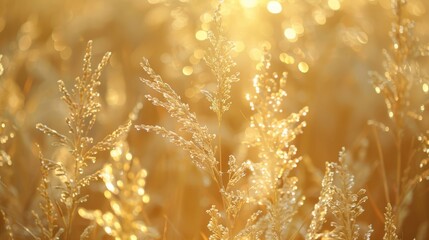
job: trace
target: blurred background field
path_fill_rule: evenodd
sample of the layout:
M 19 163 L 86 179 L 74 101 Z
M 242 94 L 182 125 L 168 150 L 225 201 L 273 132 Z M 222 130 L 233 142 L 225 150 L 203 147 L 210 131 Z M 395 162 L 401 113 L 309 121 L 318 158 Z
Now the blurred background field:
M 0 51 L 4 70 L 0 80 L 0 118 L 8 127 L 0 130 L 10 138 L 2 147 L 11 157 L 12 165 L 1 166 L 1 178 L 5 185 L 1 187 L 0 203 L 13 220 L 19 239 L 31 238 L 21 226 L 30 226 L 34 220 L 30 210 L 35 209 L 40 175 L 35 143 L 40 144 L 45 156 L 61 156 L 62 152 L 51 147 L 51 140 L 35 129 L 35 125 L 40 122 L 65 132 L 67 111 L 58 91 L 57 81 L 62 78 L 70 87 L 73 79 L 82 73 L 81 64 L 87 40 L 94 40 L 93 60 L 98 63 L 105 52 L 112 51 L 112 56 L 101 77 L 101 96 L 102 110 L 92 133 L 93 137 L 100 139 L 124 121 L 137 102 L 142 101 L 143 107 L 135 123 L 157 124 L 173 130 L 177 124 L 163 111 L 145 101 L 144 95 L 151 92 L 139 79 L 147 76 L 139 65 L 143 57 L 148 58 L 153 68 L 175 89 L 197 114 L 199 120 L 213 132 L 217 132 L 217 120 L 200 90 L 215 88 L 214 79 L 203 60 L 208 44 L 207 33 L 217 1 L 185 0 L 74 0 L 54 1 L 0 0 Z M 369 119 L 388 124 L 389 120 L 383 97 L 374 91 L 368 71 L 382 72 L 383 50 L 391 47 L 389 33 L 393 19 L 390 0 L 227 0 L 222 7 L 223 23 L 227 36 L 235 43 L 234 56 L 241 80 L 232 87 L 232 107 L 224 116 L 222 152 L 225 160 L 229 154 L 234 154 L 240 161 L 251 160 L 254 154 L 243 143 L 251 114 L 245 95 L 251 91 L 255 67 L 260 60 L 265 46 L 272 56 L 272 67 L 275 72 L 288 72 L 286 107 L 286 115 L 308 105 L 307 127 L 295 143 L 303 160 L 295 171 L 299 179 L 299 185 L 307 199 L 299 214 L 304 226 L 308 225 L 312 208 L 318 197 L 325 162 L 338 160 L 338 152 L 343 146 L 352 152 L 354 162 L 352 171 L 356 176 L 357 186 L 367 188 L 369 199 L 365 204 L 365 211 L 361 220 L 366 223 L 373 223 L 375 240 L 383 237 L 383 214 L 385 203 L 376 146 Z M 219 202 L 219 195 L 209 177 L 193 166 L 187 154 L 156 135 L 137 131 L 132 127 L 127 140 L 130 152 L 147 171 L 146 192 L 150 197 L 141 217 L 167 239 L 203 239 L 208 236 L 206 211 L 212 203 Z M 410 211 L 399 236 L 403 239 L 427 239 L 429 235 L 429 201 L 428 184 L 420 184 L 413 196 Z M 409 0 L 405 15 L 416 22 L 415 36 L 423 43 L 429 43 L 429 2 L 425 0 Z M 109 209 L 109 203 L 103 196 L 104 186 L 101 180 L 86 190 L 90 195 L 89 201 L 83 205 L 87 209 Z M 389 181 L 394 181 L 395 164 L 389 164 L 390 159 L 394 159 L 394 143 L 388 134 L 379 133 L 381 145 L 384 151 Z M 75 240 L 90 221 L 80 218 L 72 226 Z M 99 170 L 110 158 L 109 153 L 102 153 L 93 168 Z M 97 227 L 93 235 L 94 239 L 110 239 Z M 419 58 L 422 73 L 428 68 L 428 58 Z M 412 94 L 416 99 L 428 92 L 427 88 Z M 429 122 L 425 119 L 419 127 L 428 130 Z M 1 221 L 0 239 L 7 234 Z

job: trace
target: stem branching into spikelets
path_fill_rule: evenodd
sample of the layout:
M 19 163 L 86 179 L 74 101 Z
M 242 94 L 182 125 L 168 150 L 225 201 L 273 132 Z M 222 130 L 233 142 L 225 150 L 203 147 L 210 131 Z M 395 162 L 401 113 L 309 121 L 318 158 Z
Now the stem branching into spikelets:
M 149 202 L 149 196 L 145 191 L 147 171 L 140 166 L 139 159 L 133 157 L 128 150 L 128 144 L 124 140 L 116 146 L 111 152 L 113 162 L 104 166 L 102 170 L 102 178 L 106 186 L 105 195 L 109 202 L 112 211 L 103 212 L 100 210 L 93 210 L 79 209 L 79 213 L 81 217 L 94 221 L 109 235 L 118 240 L 125 239 L 156 239 L 160 236 L 156 230 L 148 226 L 146 222 L 140 218 L 144 210 L 143 206 Z
M 183 103 L 179 95 L 166 83 L 154 71 L 150 66 L 147 59 L 143 59 L 142 66 L 152 80 L 142 79 L 145 84 L 162 95 L 163 99 L 147 95 L 146 98 L 156 106 L 164 107 L 170 114 L 182 127 L 176 132 L 160 126 L 142 125 L 136 125 L 137 129 L 155 133 L 160 135 L 179 147 L 188 152 L 193 163 L 202 170 L 208 173 L 219 188 L 222 199 L 225 215 L 223 214 L 214 206 L 206 212 L 212 217 L 207 227 L 212 233 L 210 240 L 221 239 L 233 239 L 234 235 L 233 230 L 240 211 L 245 203 L 245 195 L 244 191 L 236 190 L 237 184 L 245 175 L 245 171 L 248 167 L 246 162 L 238 164 L 234 156 L 229 156 L 228 181 L 223 185 L 221 170 L 219 168 L 218 161 L 215 156 L 213 142 L 215 135 L 209 133 L 208 128 L 199 124 L 196 117 L 195 113 L 190 111 L 188 104 Z M 248 224 L 247 227 L 240 232 L 235 236 L 253 236 L 256 234 L 252 228 L 252 224 Z M 256 217 L 251 217 L 248 219 L 256 219 Z M 190 133 L 190 138 L 185 136 Z
M 40 123 L 36 125 L 37 129 L 48 135 L 52 136 L 60 146 L 68 148 L 74 163 L 73 169 L 69 170 L 60 162 L 56 163 L 57 167 L 55 173 L 61 180 L 63 185 L 58 187 L 61 191 L 60 201 L 64 204 L 65 208 L 62 212 L 65 234 L 64 239 L 68 240 L 71 236 L 72 226 L 78 206 L 87 200 L 88 196 L 81 193 L 82 188 L 86 187 L 99 178 L 99 171 L 89 174 L 85 173 L 86 168 L 90 162 L 94 163 L 98 152 L 109 150 L 113 148 L 120 137 L 128 131 L 131 124 L 130 122 L 124 124 L 100 141 L 94 144 L 94 139 L 88 134 L 96 122 L 97 113 L 100 111 L 101 105 L 98 100 L 99 96 L 97 89 L 100 84 L 99 79 L 102 71 L 110 57 L 110 52 L 106 53 L 97 68 L 93 71 L 91 67 L 92 47 L 92 41 L 88 41 L 83 66 L 83 75 L 76 78 L 74 86 L 71 92 L 67 89 L 63 81 L 58 81 L 59 85 L 59 90 L 62 95 L 62 99 L 69 108 L 70 114 L 66 119 L 69 135 L 63 134 L 47 126 Z
M 397 229 L 395 225 L 395 216 L 394 216 L 392 207 L 390 203 L 388 203 L 386 207 L 386 211 L 384 214 L 384 226 L 385 224 L 384 229 L 385 233 L 383 237 L 383 240 L 399 240 L 399 239 L 396 232 Z
M 234 47 L 234 43 L 226 38 L 222 24 L 221 5 L 220 3 L 214 14 L 213 24 L 214 28 L 208 32 L 208 39 L 210 43 L 210 46 L 204 59 L 207 65 L 211 70 L 212 73 L 215 77 L 217 85 L 216 89 L 214 92 L 203 90 L 203 93 L 211 104 L 210 109 L 216 113 L 218 121 L 218 132 L 217 136 L 218 140 L 219 166 L 220 171 L 222 171 L 222 137 L 221 133 L 222 123 L 222 119 L 224 112 L 228 111 L 231 105 L 230 96 L 231 88 L 231 84 L 239 81 L 239 72 L 232 73 L 232 68 L 236 66 L 236 64 L 232 58 L 231 54 Z
M 40 186 L 38 188 L 39 193 L 42 199 L 42 200 L 39 204 L 40 209 L 44 215 L 41 217 L 34 211 L 32 212 L 35 220 L 35 223 L 39 231 L 37 239 L 44 240 L 59 239 L 64 230 L 63 228 L 59 228 L 57 223 L 58 219 L 58 215 L 54 203 L 51 198 L 49 194 L 49 172 L 56 169 L 59 166 L 53 163 L 48 160 L 43 158 L 40 152 L 39 156 L 41 165 L 41 170 L 42 174 Z
M 223 113 L 229 110 L 231 104 L 230 100 L 231 84 L 239 81 L 239 72 L 232 73 L 232 68 L 236 66 L 231 54 L 234 48 L 234 43 L 226 38 L 222 24 L 221 5 L 219 3 L 217 10 L 215 12 L 213 21 L 214 29 L 208 32 L 208 37 L 210 44 L 208 51 L 204 59 L 207 65 L 211 70 L 216 80 L 217 86 L 216 90 L 212 92 L 208 91 L 203 91 L 211 105 L 210 109 L 214 111 L 217 115 L 219 125 L 221 125 Z
M 353 176 L 347 166 L 346 162 L 346 154 L 344 149 L 340 152 L 339 163 L 328 163 L 322 185 L 322 191 L 319 200 L 312 213 L 313 218 L 305 239 L 317 239 L 321 238 L 349 240 L 365 239 L 369 239 L 373 229 L 370 225 L 368 232 L 363 236 L 360 235 L 359 230 L 360 228 L 357 222 L 357 218 L 364 212 L 362 205 L 368 199 L 365 195 L 366 189 L 360 189 L 356 194 L 353 190 L 355 184 Z M 333 221 L 331 223 L 334 229 L 327 231 L 322 230 L 323 225 L 326 221 L 327 212 L 332 212 Z
M 393 210 L 396 212 L 396 224 L 400 229 L 404 216 L 404 210 L 408 207 L 404 200 L 414 189 L 418 183 L 424 179 L 429 177 L 429 170 L 415 173 L 414 177 L 410 174 L 411 166 L 416 163 L 413 161 L 420 155 L 415 153 L 419 147 L 414 144 L 416 137 L 422 142 L 424 142 L 424 133 L 419 133 L 411 139 L 406 139 L 406 135 L 415 135 L 414 130 L 410 129 L 408 121 L 422 122 L 423 118 L 422 112 L 426 109 L 424 106 L 425 102 L 416 102 L 412 93 L 417 86 L 418 90 L 424 89 L 424 84 L 428 84 L 428 80 L 422 74 L 417 58 L 423 56 L 428 56 L 427 49 L 424 49 L 413 35 L 414 23 L 405 17 L 405 0 L 392 0 L 392 7 L 394 16 L 394 20 L 390 34 L 392 41 L 392 45 L 390 50 L 384 50 L 385 60 L 383 64 L 384 72 L 381 74 L 374 72 L 370 73 L 375 90 L 384 97 L 389 117 L 392 121 L 390 127 L 385 126 L 382 128 L 388 131 L 392 131 L 396 150 L 396 161 L 395 165 L 396 173 L 396 182 L 394 185 L 395 198 Z M 411 142 L 411 153 L 406 157 L 403 144 L 407 142 Z M 377 142 L 379 153 L 383 168 L 384 168 L 383 154 L 380 148 L 380 143 Z M 389 187 L 385 184 L 385 193 L 387 201 L 390 202 Z M 403 162 L 408 158 L 408 166 L 403 170 Z M 387 183 L 385 170 L 383 169 L 383 181 Z M 419 163 L 421 168 L 425 165 L 424 161 Z M 378 136 L 375 141 L 379 141 Z
M 57 211 L 55 207 L 55 202 L 51 198 L 49 191 L 49 181 L 50 172 L 55 170 L 59 168 L 59 165 L 49 160 L 44 158 L 39 147 L 39 159 L 41 166 L 41 182 L 38 188 L 38 191 L 41 197 L 41 202 L 39 203 L 39 207 L 43 215 L 41 216 L 34 211 L 32 213 L 34 217 L 36 226 L 38 229 L 38 233 L 32 235 L 38 235 L 37 240 L 47 240 L 60 239 L 61 233 L 62 235 L 65 229 L 58 227 L 58 215 Z
M 328 213 L 329 205 L 331 203 L 333 196 L 333 189 L 334 175 L 335 173 L 332 168 L 331 163 L 326 162 L 325 173 L 322 181 L 321 188 L 322 186 L 321 192 L 319 196 L 318 202 L 316 203 L 312 212 L 312 219 L 308 230 L 305 239 L 308 240 L 315 240 L 323 237 L 323 233 L 321 233 L 322 228 L 326 221 L 326 217 Z
M 141 217 L 144 212 L 143 206 L 149 202 L 149 196 L 145 191 L 147 171 L 140 166 L 140 160 L 132 156 L 126 139 L 128 135 L 124 135 L 116 145 L 110 152 L 113 161 L 109 164 L 105 164 L 101 172 L 101 176 L 105 184 L 106 189 L 104 196 L 108 199 L 112 211 L 103 212 L 100 210 L 87 210 L 80 207 L 79 212 L 81 217 L 92 220 L 104 230 L 109 235 L 118 240 L 125 239 L 155 239 L 159 237 L 158 233 L 155 229 L 148 227 Z M 142 103 L 138 103 L 129 116 L 129 121 L 134 122 L 137 118 L 138 114 L 143 106 Z
M 297 178 L 288 176 L 295 167 L 301 158 L 295 156 L 297 150 L 293 143 L 297 135 L 301 134 L 306 123 L 300 119 L 308 113 L 307 106 L 297 113 L 293 113 L 288 117 L 283 119 L 279 119 L 279 115 L 283 112 L 282 105 L 287 94 L 284 89 L 286 82 L 286 72 L 280 76 L 276 73 L 271 74 L 270 69 L 270 56 L 265 50 L 265 55 L 257 67 L 258 72 L 253 81 L 255 93 L 252 97 L 247 93 L 247 99 L 250 103 L 251 108 L 254 114 L 251 118 L 249 131 L 249 145 L 257 148 L 259 152 L 259 156 L 260 162 L 253 164 L 251 180 L 252 190 L 255 200 L 266 207 L 266 211 L 257 224 L 261 227 L 267 239 L 284 239 L 291 233 L 290 224 L 299 207 L 303 204 L 304 197 L 300 196 L 297 186 Z
M 217 161 L 212 147 L 212 143 L 215 138 L 215 135 L 209 133 L 208 128 L 199 124 L 196 117 L 195 113 L 191 112 L 188 104 L 183 103 L 179 95 L 166 83 L 162 79 L 150 66 L 147 59 L 143 59 L 141 65 L 151 79 L 141 79 L 141 81 L 149 87 L 163 95 L 163 100 L 149 95 L 144 96 L 154 105 L 165 108 L 169 113 L 181 126 L 178 132 L 171 131 L 159 126 L 141 125 L 135 126 L 139 130 L 145 129 L 143 130 L 154 132 L 162 136 L 189 153 L 193 163 L 198 167 L 208 172 L 219 185 L 220 183 L 219 178 L 220 174 L 217 168 L 218 161 Z M 179 134 L 183 132 L 191 135 L 191 139 L 187 139 Z
M 228 179 L 224 184 L 221 161 L 221 139 L 219 134 L 218 143 L 219 159 L 216 159 L 213 143 L 216 136 L 209 133 L 208 128 L 197 121 L 195 113 L 191 112 L 188 105 L 183 103 L 179 95 L 166 83 L 154 71 L 150 66 L 147 59 L 143 59 L 142 66 L 152 80 L 142 79 L 145 84 L 162 95 L 162 99 L 146 94 L 146 98 L 156 106 L 164 107 L 170 114 L 182 127 L 176 132 L 158 126 L 140 125 L 135 128 L 153 132 L 162 136 L 189 153 L 193 163 L 198 167 L 208 173 L 217 185 L 222 199 L 223 209 L 219 210 L 213 205 L 207 212 L 211 218 L 207 227 L 211 231 L 210 240 L 222 240 L 248 237 L 257 239 L 258 233 L 254 224 L 260 212 L 255 213 L 249 217 L 248 222 L 243 229 L 237 230 L 236 225 L 240 213 L 246 202 L 245 191 L 239 189 L 237 184 L 244 176 L 248 165 L 247 161 L 239 164 L 234 156 L 229 156 L 228 165 Z M 230 55 L 232 45 L 223 34 L 220 15 L 220 7 L 215 14 L 216 31 L 209 33 L 211 45 L 206 61 L 216 78 L 218 89 L 213 93 L 205 91 L 205 95 L 212 104 L 211 108 L 218 116 L 218 131 L 220 134 L 223 113 L 230 108 L 230 95 L 231 83 L 238 81 L 238 74 L 231 74 L 231 68 L 235 65 Z M 185 136 L 190 133 L 190 138 Z

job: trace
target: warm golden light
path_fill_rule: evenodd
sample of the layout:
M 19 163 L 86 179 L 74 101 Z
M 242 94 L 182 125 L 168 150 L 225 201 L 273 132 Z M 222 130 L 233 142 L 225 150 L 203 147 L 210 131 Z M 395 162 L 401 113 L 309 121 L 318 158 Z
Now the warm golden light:
M 258 0 L 240 0 L 240 3 L 243 7 L 248 8 L 253 8 L 257 6 L 258 2 Z
M 297 41 L 297 35 L 296 31 L 292 28 L 286 28 L 284 31 L 284 35 L 289 41 L 293 42 Z
M 375 90 L 377 94 L 380 94 L 381 93 L 381 89 L 379 87 L 375 87 Z
M 316 23 L 320 25 L 324 25 L 326 22 L 326 16 L 324 12 L 319 10 L 320 11 L 317 11 L 313 12 L 313 17 Z
M 144 195 L 142 200 L 143 200 L 144 203 L 149 203 L 150 201 L 150 196 L 148 195 Z
M 195 36 L 197 40 L 202 41 L 206 40 L 207 38 L 207 31 L 201 30 L 200 30 L 196 32 Z
M 273 0 L 275 1 L 269 1 L 267 4 L 267 9 L 270 13 L 275 14 L 279 14 L 282 10 L 282 6 L 280 2 Z
M 340 9 L 341 8 L 341 4 L 339 0 L 328 0 L 328 5 L 332 10 L 336 11 Z
M 298 62 L 298 67 L 299 71 L 301 71 L 303 73 L 307 73 L 309 71 L 309 67 L 307 63 L 305 62 L 300 62 L 299 64 Z
M 293 56 L 289 55 L 286 53 L 281 53 L 279 56 L 280 61 L 281 61 L 287 64 L 294 64 L 295 62 L 295 60 Z
M 123 240 L 187 239 L 220 240 L 265 239 L 429 239 L 429 187 L 429 0 L 126 0 L 87 0 L 57 1 L 0 0 L 0 21 L 0 239 Z
M 193 73 L 193 67 L 191 66 L 185 66 L 184 68 L 183 66 L 182 72 L 184 75 L 189 76 Z
M 428 93 L 429 91 L 429 84 L 425 83 L 422 85 L 422 88 L 423 92 Z

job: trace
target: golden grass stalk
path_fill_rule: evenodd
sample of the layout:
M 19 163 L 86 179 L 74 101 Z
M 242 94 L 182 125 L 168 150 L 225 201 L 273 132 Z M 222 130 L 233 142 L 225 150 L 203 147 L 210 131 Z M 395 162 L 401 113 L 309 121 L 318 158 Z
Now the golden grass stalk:
M 226 182 L 224 184 L 221 152 L 222 144 L 220 135 L 218 135 L 218 143 L 219 159 L 215 157 L 216 148 L 213 144 L 216 135 L 209 133 L 208 128 L 198 122 L 195 113 L 191 112 L 189 106 L 181 100 L 180 96 L 166 83 L 162 79 L 150 66 L 147 59 L 143 59 L 142 66 L 151 79 L 142 79 L 142 82 L 152 89 L 162 95 L 162 99 L 149 95 L 145 96 L 153 105 L 162 107 L 167 110 L 170 114 L 181 126 L 179 131 L 168 130 L 160 126 L 139 125 L 135 128 L 159 134 L 187 152 L 195 165 L 202 170 L 206 171 L 217 185 L 222 199 L 222 207 L 220 211 L 214 204 L 207 212 L 210 217 L 208 228 L 211 233 L 209 240 L 222 240 L 248 237 L 252 239 L 259 235 L 258 229 L 253 226 L 259 211 L 250 216 L 244 228 L 236 230 L 237 222 L 242 219 L 238 216 L 246 203 L 246 196 L 245 191 L 241 190 L 237 184 L 244 176 L 248 166 L 248 162 L 238 163 L 233 155 L 229 156 Z M 209 33 L 211 46 L 206 57 L 206 62 L 215 76 L 217 83 L 217 90 L 213 92 L 204 92 L 211 104 L 211 109 L 217 114 L 219 131 L 220 131 L 223 113 L 230 108 L 230 97 L 231 83 L 238 81 L 238 73 L 231 74 L 231 69 L 235 64 L 230 55 L 233 45 L 224 37 L 222 26 L 219 7 L 216 11 L 214 21 L 216 26 L 215 31 Z
M 210 46 L 204 59 L 207 65 L 210 69 L 216 80 L 217 86 L 216 90 L 212 91 L 208 91 L 204 90 L 203 93 L 211 104 L 210 109 L 217 114 L 218 122 L 221 125 L 223 113 L 229 110 L 231 103 L 230 98 L 231 84 L 239 81 L 239 72 L 232 73 L 232 68 L 237 65 L 232 58 L 231 54 L 234 48 L 234 43 L 226 38 L 222 24 L 221 5 L 220 3 L 217 9 L 214 13 L 213 25 L 214 29 L 208 32 L 208 37 L 210 44 Z
M 138 239 L 155 239 L 159 237 L 159 233 L 153 228 L 148 226 L 146 222 L 141 218 L 144 213 L 144 205 L 149 203 L 150 198 L 145 190 L 147 171 L 141 167 L 139 159 L 133 156 L 129 150 L 129 146 L 126 140 L 127 135 L 125 133 L 121 139 L 110 152 L 111 157 L 113 161 L 104 165 L 101 171 L 101 176 L 106 188 L 104 195 L 109 202 L 111 211 L 89 210 L 82 208 L 79 209 L 79 216 L 93 221 L 105 231 L 105 233 L 113 237 L 118 240 L 123 239 L 137 240 Z M 139 102 L 128 117 L 131 122 L 135 121 L 143 105 Z
M 384 214 L 385 219 L 384 220 L 384 231 L 385 233 L 383 237 L 383 240 L 399 240 L 399 238 L 396 233 L 397 229 L 395 225 L 396 217 L 394 216 L 393 209 L 390 203 L 388 203 L 385 210 L 387 211 Z
M 188 104 L 183 103 L 179 95 L 153 71 L 146 58 L 141 64 L 152 80 L 142 79 L 145 84 L 162 95 L 163 99 L 147 95 L 145 97 L 156 106 L 164 107 L 170 114 L 181 126 L 179 131 L 168 130 L 161 126 L 141 125 L 136 125 L 137 130 L 144 130 L 158 134 L 167 139 L 174 144 L 181 148 L 189 154 L 192 161 L 196 166 L 210 175 L 212 179 L 217 185 L 222 198 L 224 215 L 220 213 L 216 206 L 207 211 L 211 218 L 208 227 L 212 234 L 209 239 L 232 239 L 234 236 L 234 229 L 239 213 L 246 201 L 244 191 L 236 189 L 236 185 L 243 177 L 247 168 L 247 162 L 238 164 L 234 156 L 229 156 L 228 180 L 225 184 L 223 183 L 221 169 L 219 169 L 218 161 L 215 156 L 215 152 L 213 142 L 215 135 L 209 133 L 208 128 L 200 124 L 197 120 L 195 113 L 191 112 Z M 237 236 L 245 233 L 254 234 L 254 232 L 247 229 L 246 231 L 242 230 Z M 186 137 L 189 133 L 190 137 Z
M 58 213 L 56 208 L 55 201 L 51 199 L 50 192 L 50 173 L 54 170 L 59 169 L 59 165 L 43 157 L 43 156 L 41 151 L 39 147 L 39 159 L 41 166 L 41 181 L 39 186 L 38 191 L 41 197 L 41 202 L 39 203 L 39 207 L 43 215 L 39 215 L 36 211 L 32 211 L 38 232 L 32 235 L 38 235 L 38 239 L 45 240 L 60 239 L 60 237 L 64 232 L 64 228 L 58 226 Z
M 93 138 L 89 134 L 96 121 L 97 114 L 101 108 L 99 101 L 99 96 L 98 87 L 101 83 L 99 80 L 101 73 L 107 63 L 110 56 L 110 52 L 106 53 L 100 63 L 94 71 L 91 67 L 92 49 L 92 41 L 89 41 L 85 53 L 83 67 L 83 75 L 76 78 L 73 88 L 70 92 L 62 80 L 58 81 L 59 85 L 59 90 L 62 95 L 62 100 L 66 103 L 70 113 L 66 120 L 69 134 L 64 134 L 45 125 L 40 123 L 36 125 L 37 129 L 41 131 L 47 135 L 52 136 L 57 144 L 62 147 L 66 147 L 69 151 L 74 164 L 71 170 L 67 169 L 58 159 L 55 168 L 55 175 L 61 179 L 63 185 L 59 186 L 61 192 L 60 201 L 66 209 L 60 212 L 63 221 L 63 225 L 65 233 L 63 238 L 67 240 L 71 238 L 71 234 L 76 213 L 79 205 L 87 200 L 88 196 L 81 193 L 82 189 L 89 185 L 100 177 L 100 172 L 86 173 L 87 165 L 96 161 L 96 156 L 99 152 L 111 150 L 115 145 L 120 137 L 129 131 L 131 123 L 129 122 L 121 126 L 103 139 L 95 143 Z M 42 161 L 43 164 L 48 162 Z
M 371 72 L 370 75 L 376 92 L 382 95 L 385 101 L 389 118 L 392 120 L 391 127 L 384 127 L 385 130 L 392 132 L 396 150 L 395 155 L 395 165 L 396 179 L 395 184 L 387 186 L 387 177 L 386 168 L 393 163 L 385 163 L 382 151 L 378 142 L 379 156 L 382 168 L 382 174 L 384 179 L 386 200 L 390 203 L 389 188 L 394 188 L 395 198 L 393 209 L 397 218 L 395 223 L 400 229 L 405 215 L 408 204 L 405 200 L 412 192 L 418 183 L 429 177 L 429 170 L 411 172 L 413 165 L 420 165 L 420 169 L 424 167 L 425 160 L 418 159 L 421 154 L 416 154 L 419 150 L 420 146 L 413 144 L 418 139 L 424 145 L 425 133 L 419 129 L 416 134 L 416 130 L 409 126 L 415 124 L 416 127 L 423 119 L 423 113 L 426 102 L 415 101 L 413 92 L 417 89 L 422 90 L 427 82 L 422 74 L 417 58 L 428 55 L 413 33 L 415 23 L 406 17 L 406 0 L 391 0 L 394 19 L 390 33 L 392 44 L 389 50 L 382 50 L 385 57 L 383 65 L 384 73 Z M 404 145 L 407 141 L 411 141 L 411 147 L 412 149 L 406 157 Z M 406 160 L 408 164 L 404 169 L 403 165 Z M 375 132 L 376 138 L 376 142 L 380 140 Z M 412 139 L 407 138 L 408 135 L 412 135 Z
M 280 75 L 270 72 L 270 56 L 265 50 L 265 55 L 257 67 L 258 72 L 253 81 L 255 92 L 253 96 L 247 93 L 247 98 L 254 113 L 250 121 L 250 126 L 247 131 L 249 134 L 248 142 L 250 146 L 257 148 L 258 152 L 259 162 L 252 164 L 251 187 L 251 192 L 255 201 L 264 206 L 265 211 L 258 222 L 258 226 L 264 233 L 265 239 L 284 239 L 293 232 L 291 228 L 292 219 L 297 212 L 299 206 L 303 205 L 304 197 L 300 195 L 297 185 L 298 178 L 290 176 L 290 172 L 296 167 L 300 160 L 300 157 L 296 157 L 297 148 L 292 143 L 301 132 L 306 123 L 300 119 L 308 113 L 307 106 L 297 113 L 292 113 L 286 118 L 280 118 L 281 113 L 283 112 L 282 105 L 287 94 L 285 90 L 286 78 L 286 72 Z
M 323 239 L 325 238 L 332 239 L 355 240 L 360 239 L 369 239 L 373 231 L 370 225 L 368 231 L 364 236 L 360 232 L 360 227 L 358 223 L 358 218 L 364 211 L 363 205 L 369 198 L 365 195 L 366 189 L 361 189 L 357 191 L 354 190 L 355 182 L 354 177 L 347 165 L 345 148 L 340 151 L 338 163 L 334 162 L 327 163 L 325 175 L 322 184 L 322 190 L 319 198 L 319 202 L 316 204 L 312 213 L 313 218 L 311 222 L 310 227 L 307 232 L 306 239 Z M 331 226 L 334 228 L 330 230 L 324 229 L 324 224 L 327 220 L 327 216 L 332 217 Z

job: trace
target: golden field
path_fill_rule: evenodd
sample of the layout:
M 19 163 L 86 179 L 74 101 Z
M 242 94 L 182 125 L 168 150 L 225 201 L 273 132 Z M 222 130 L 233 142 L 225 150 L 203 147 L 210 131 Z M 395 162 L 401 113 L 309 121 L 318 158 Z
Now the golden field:
M 0 239 L 276 239 L 429 239 L 429 115 L 427 110 L 429 97 L 429 13 L 429 3 L 425 0 L 251 0 L 206 1 L 192 0 L 77 0 L 52 1 L 0 0 L 0 235 Z

